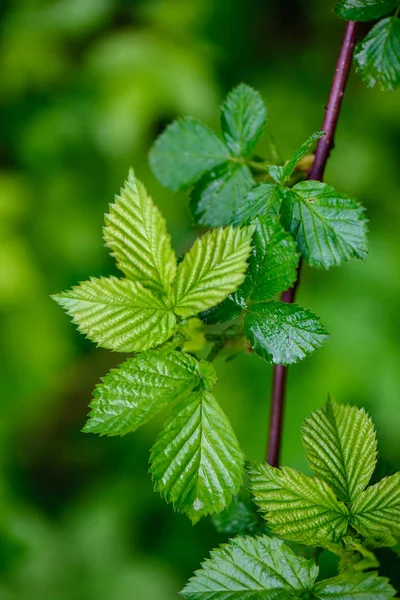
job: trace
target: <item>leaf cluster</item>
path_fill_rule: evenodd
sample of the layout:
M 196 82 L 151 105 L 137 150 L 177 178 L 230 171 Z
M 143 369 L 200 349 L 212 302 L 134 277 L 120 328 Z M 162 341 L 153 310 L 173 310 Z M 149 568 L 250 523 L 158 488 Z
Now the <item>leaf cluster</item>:
M 288 467 L 277 469 L 263 463 L 254 463 L 249 466 L 250 488 L 255 501 L 273 532 L 286 539 L 313 546 L 321 546 L 331 550 L 342 556 L 348 555 L 349 546 L 355 548 L 358 544 L 367 549 L 395 545 L 400 535 L 400 473 L 386 477 L 374 485 L 368 485 L 376 465 L 377 446 L 375 432 L 372 422 L 363 409 L 338 404 L 329 398 L 327 403 L 308 418 L 302 428 L 302 438 L 308 462 L 314 476 L 309 477 Z
M 377 21 L 364 39 L 357 46 L 355 52 L 355 61 L 357 69 L 368 86 L 372 87 L 378 84 L 384 91 L 394 91 L 400 84 L 400 20 L 398 16 L 400 8 L 399 0 L 339 0 L 336 7 L 337 14 L 346 20 L 361 21 Z

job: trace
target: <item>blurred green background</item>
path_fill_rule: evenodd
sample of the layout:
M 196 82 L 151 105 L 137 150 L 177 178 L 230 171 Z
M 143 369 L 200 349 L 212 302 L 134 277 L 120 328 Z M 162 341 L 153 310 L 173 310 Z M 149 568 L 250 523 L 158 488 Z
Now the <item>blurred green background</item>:
M 224 539 L 206 519 L 194 528 L 154 493 L 148 472 L 148 453 L 163 417 L 122 440 L 81 434 L 93 387 L 109 369 L 124 358 L 96 348 L 84 339 L 49 296 L 89 277 L 117 273 L 100 236 L 103 216 L 132 164 L 167 217 L 177 253 L 185 251 L 194 237 L 185 195 L 173 195 L 161 188 L 147 165 L 149 147 L 168 121 L 188 113 L 218 128 L 218 107 L 227 91 L 242 80 L 261 91 L 271 112 L 270 126 L 284 157 L 320 126 L 344 24 L 333 15 L 333 1 L 314 0 L 55 0 L 3 0 L 1 5 L 0 74 L 1 139 L 0 144 L 0 374 L 0 600 L 171 600 L 213 545 Z M 367 89 L 353 73 L 345 101 L 336 143 L 325 179 L 366 204 L 370 221 L 370 256 L 365 264 L 356 262 L 329 272 L 305 269 L 298 302 L 319 314 L 334 337 L 327 345 L 290 371 L 283 462 L 306 470 L 299 434 L 300 421 L 331 393 L 340 401 L 366 406 L 377 425 L 381 455 L 399 467 L 400 258 L 399 239 L 400 209 L 400 96 Z M 233 363 L 219 362 L 217 396 L 232 421 L 246 455 L 253 460 L 264 457 L 272 369 L 253 356 L 242 356 Z

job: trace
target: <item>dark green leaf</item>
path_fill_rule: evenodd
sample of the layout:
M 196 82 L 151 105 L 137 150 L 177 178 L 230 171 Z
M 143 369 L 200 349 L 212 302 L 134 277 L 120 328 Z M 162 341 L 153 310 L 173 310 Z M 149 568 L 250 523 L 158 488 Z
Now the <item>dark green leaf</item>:
M 249 191 L 242 201 L 235 210 L 233 215 L 232 222 L 235 225 L 246 224 L 258 216 L 271 216 L 279 214 L 281 201 L 281 191 L 278 185 L 267 183 L 260 185 Z
M 237 297 L 235 293 L 229 295 L 223 302 L 208 310 L 203 312 L 199 315 L 203 322 L 207 325 L 222 323 L 233 320 L 239 317 L 243 311 L 245 307 L 240 304 L 241 299 Z
M 264 217 L 257 218 L 254 222 L 256 228 L 253 238 L 253 249 L 250 256 L 246 279 L 237 291 L 236 296 L 243 299 L 242 305 L 249 299 L 256 301 L 266 301 L 276 294 L 290 287 L 296 279 L 297 273 L 296 269 L 299 259 L 295 244 L 290 234 L 285 232 L 276 217 Z
M 199 180 L 204 173 L 229 160 L 229 152 L 223 141 L 207 127 L 190 117 L 187 117 L 176 121 L 169 125 L 156 141 L 149 154 L 149 159 L 152 170 L 159 181 L 170 190 L 175 191 L 189 187 Z
M 255 183 L 248 166 L 238 163 L 230 162 L 221 165 L 211 171 L 207 172 L 195 186 L 191 193 L 190 202 L 191 210 L 195 220 L 199 224 L 214 227 L 228 224 L 232 219 L 233 213 L 239 204 L 243 203 L 243 198 Z
M 394 91 L 400 84 L 400 20 L 396 17 L 390 17 L 382 20 L 377 23 L 362 42 L 357 45 L 355 55 L 355 61 L 357 69 L 368 86 L 373 87 L 377 82 L 384 91 Z
M 94 398 L 90 405 L 91 409 L 88 422 L 82 431 L 107 435 L 124 435 L 137 429 L 158 413 L 162 409 L 182 395 L 201 383 L 203 379 L 202 369 L 212 370 L 213 374 L 206 374 L 208 384 L 212 375 L 215 383 L 216 375 L 212 366 L 208 363 L 201 364 L 194 358 L 182 352 L 174 351 L 167 351 L 160 349 L 141 353 L 123 363 L 119 368 L 111 370 L 97 387 L 94 392 Z
M 228 146 L 234 155 L 240 157 L 248 157 L 254 148 L 264 128 L 267 117 L 267 113 L 265 105 L 259 93 L 245 84 L 241 84 L 229 93 L 222 107 L 221 120 L 221 127 L 223 136 Z
M 395 9 L 399 4 L 399 0 L 339 0 L 336 7 L 336 13 L 344 19 L 351 21 L 371 21 L 387 15 Z
M 329 337 L 319 320 L 313 313 L 294 304 L 288 304 L 281 302 L 268 302 L 251 305 L 246 314 L 244 322 L 246 334 L 252 347 L 259 356 L 269 363 L 288 365 L 304 358 L 324 343 Z
M 260 527 L 259 519 L 255 511 L 255 506 L 253 502 L 251 505 L 249 499 L 246 504 L 240 497 L 235 496 L 227 509 L 212 517 L 212 521 L 217 531 L 230 536 L 235 535 L 241 535 L 255 533 Z
M 367 223 L 362 205 L 326 184 L 314 181 L 305 181 L 299 183 L 292 188 L 284 191 L 284 198 L 281 209 L 283 224 L 290 232 L 296 241 L 298 250 L 311 266 L 327 268 L 338 265 L 353 258 L 365 258 L 367 254 Z

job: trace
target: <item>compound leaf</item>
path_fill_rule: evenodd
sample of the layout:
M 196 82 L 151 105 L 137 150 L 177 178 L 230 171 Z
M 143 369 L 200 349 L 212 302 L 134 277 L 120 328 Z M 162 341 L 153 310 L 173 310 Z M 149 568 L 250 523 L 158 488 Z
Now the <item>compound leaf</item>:
M 302 428 L 302 437 L 309 465 L 314 474 L 328 483 L 340 499 L 346 503 L 352 503 L 360 494 L 369 482 L 376 464 L 377 445 L 375 431 L 372 421 L 363 409 L 338 404 L 329 398 L 327 403 L 320 409 L 314 412 L 310 418 L 306 419 Z
M 194 524 L 203 516 L 219 512 L 225 508 L 240 488 L 242 481 L 244 458 L 230 423 L 215 399 L 211 394 L 200 390 L 193 393 L 178 404 L 168 418 L 151 451 L 151 472 L 155 483 L 155 487 L 168 502 L 172 502 L 175 510 L 186 513 Z
M 171 123 L 158 138 L 152 148 L 149 155 L 150 166 L 158 180 L 168 189 L 175 191 L 189 187 L 198 181 L 203 174 L 229 159 L 230 154 L 228 149 L 220 138 L 207 127 L 189 116 Z
M 312 597 L 321 600 L 364 600 L 368 599 L 379 600 L 388 600 L 394 597 L 396 592 L 385 577 L 379 577 L 374 571 L 369 573 L 361 574 L 349 578 L 337 577 L 321 581 L 316 584 L 314 588 Z
M 90 404 L 91 410 L 88 421 L 83 429 L 84 432 L 98 433 L 102 435 L 124 435 L 137 429 L 158 413 L 161 409 L 170 404 L 179 397 L 202 383 L 203 379 L 202 371 L 205 367 L 215 372 L 212 366 L 208 363 L 199 362 L 190 355 L 177 351 L 169 351 L 161 349 L 141 353 L 123 363 L 119 368 L 113 369 L 103 378 L 102 383 L 96 386 L 94 393 L 94 398 Z
M 190 202 L 191 210 L 196 223 L 213 227 L 230 224 L 233 212 L 243 199 L 248 190 L 254 185 L 254 180 L 248 167 L 242 164 L 232 162 L 225 163 L 206 173 L 192 190 Z
M 276 469 L 265 463 L 252 463 L 249 468 L 250 490 L 268 524 L 276 534 L 287 539 L 308 545 L 315 546 L 338 542 L 346 533 L 348 525 L 349 515 L 348 510 L 344 504 L 337 500 L 332 490 L 323 480 L 308 477 L 288 467 L 280 469 Z
M 268 302 L 251 305 L 248 309 L 244 321 L 246 335 L 256 353 L 268 363 L 288 365 L 304 358 L 324 343 L 330 337 L 320 323 L 319 318 L 309 311 L 294 304 L 289 304 L 281 302 Z
M 250 256 L 246 279 L 242 286 L 237 290 L 237 294 L 245 299 L 250 299 L 254 301 L 266 301 L 276 294 L 290 287 L 296 279 L 299 259 L 295 244 L 291 235 L 284 231 L 277 218 L 265 217 L 256 218 L 253 224 L 256 228 L 253 237 L 253 248 Z
M 399 0 L 339 0 L 335 9 L 337 14 L 344 19 L 352 21 L 371 21 L 387 15 L 395 9 L 399 4 Z
M 92 278 L 68 291 L 52 297 L 63 307 L 77 325 L 80 332 L 86 334 L 88 338 L 102 347 L 121 352 L 139 352 L 163 343 L 172 335 L 176 324 L 176 319 L 173 312 L 166 304 L 163 299 L 155 296 L 138 282 L 134 283 L 128 279 L 108 278 Z
M 200 313 L 220 303 L 229 294 L 235 291 L 238 286 L 243 282 L 250 252 L 253 229 L 251 227 L 235 228 L 230 226 L 224 229 L 220 228 L 208 232 L 197 240 L 178 267 L 176 279 L 174 283 L 175 304 L 174 310 L 179 316 L 188 317 Z
M 144 285 L 162 293 L 169 288 L 176 272 L 176 257 L 171 245 L 171 240 L 166 228 L 165 220 L 155 205 L 141 182 L 135 178 L 133 170 L 131 169 L 120 195 L 110 207 L 110 212 L 105 218 L 104 238 L 116 261 L 118 267 L 129 279 L 138 280 Z
M 377 82 L 384 91 L 394 91 L 400 84 L 400 19 L 396 17 L 390 17 L 381 20 L 377 23 L 362 42 L 357 45 L 355 53 L 355 63 L 357 69 L 368 86 L 373 87 Z
M 182 594 L 188 600 L 257 600 L 289 600 L 308 597 L 307 591 L 311 589 L 318 574 L 318 568 L 312 561 L 296 556 L 281 540 L 264 535 L 257 537 L 238 537 L 212 551 L 209 559 L 205 560 L 200 571 L 196 572 L 194 577 L 190 579 Z
M 227 145 L 235 156 L 240 157 L 249 157 L 263 131 L 267 118 L 267 110 L 259 92 L 244 84 L 240 84 L 229 93 L 222 106 L 221 119 L 221 127 L 223 136 Z
M 181 594 L 188 600 L 253 600 L 293 600 L 306 598 L 324 600 L 364 600 L 369 597 L 378 600 L 389 600 L 394 597 L 395 592 L 386 579 L 373 572 L 358 575 L 349 579 L 337 577 L 315 583 L 319 570 L 313 561 L 295 555 L 281 540 L 264 535 L 256 537 L 238 537 L 212 551 L 209 558 L 202 563 L 202 568 L 191 578 Z
M 383 545 L 391 545 L 395 543 L 395 538 L 400 537 L 400 472 L 383 479 L 378 483 L 367 488 L 356 500 L 351 508 L 351 524 L 359 533 L 368 538 L 378 540 L 382 538 L 388 542 Z M 393 538 L 391 544 L 389 538 Z
M 247 224 L 258 216 L 272 216 L 279 215 L 281 200 L 281 191 L 279 186 L 275 184 L 266 183 L 260 185 L 249 191 L 239 206 L 235 210 L 232 219 L 233 225 Z
M 298 250 L 311 266 L 327 268 L 338 265 L 353 258 L 365 258 L 367 253 L 367 223 L 362 205 L 324 183 L 313 181 L 305 181 L 297 184 L 290 190 L 284 190 L 284 198 L 281 209 L 283 224 L 290 232 L 296 241 Z

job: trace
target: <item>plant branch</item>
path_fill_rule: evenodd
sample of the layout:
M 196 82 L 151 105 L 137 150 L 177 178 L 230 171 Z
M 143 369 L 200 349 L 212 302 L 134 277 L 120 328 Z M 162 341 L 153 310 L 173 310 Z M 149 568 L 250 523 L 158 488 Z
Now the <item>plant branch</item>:
M 322 130 L 327 134 L 318 141 L 314 162 L 309 172 L 308 179 L 322 181 L 328 158 L 333 147 L 334 139 L 345 89 L 349 75 L 358 29 L 358 22 L 348 22 L 343 39 L 323 122 Z M 280 455 L 287 376 L 287 367 L 279 365 L 274 366 L 270 414 L 269 433 L 266 461 L 273 466 L 278 466 Z M 300 259 L 297 275 L 297 279 L 293 286 L 284 292 L 281 298 L 283 302 L 294 303 L 300 279 L 302 264 Z

